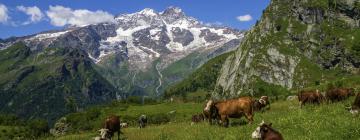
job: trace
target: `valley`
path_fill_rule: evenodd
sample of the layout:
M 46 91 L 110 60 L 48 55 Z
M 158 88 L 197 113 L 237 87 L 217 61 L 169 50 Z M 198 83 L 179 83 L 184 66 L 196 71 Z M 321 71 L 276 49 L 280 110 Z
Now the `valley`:
M 66 16 L 74 16 L 62 22 L 70 25 L 30 35 L 0 39 L 0 139 L 76 140 L 81 139 L 93 139 L 101 136 L 98 130 L 102 128 L 102 137 L 109 140 L 112 132 L 117 131 L 111 125 L 118 126 L 117 115 L 123 125 L 121 139 L 147 140 L 240 139 L 252 139 L 252 134 L 263 120 L 281 133 L 284 139 L 295 140 L 356 140 L 360 138 L 360 120 L 358 112 L 360 111 L 360 0 L 269 0 L 267 7 L 255 13 L 234 16 L 232 12 L 222 13 L 213 8 L 196 11 L 189 7 L 209 6 L 201 4 L 187 5 L 184 10 L 172 5 L 159 12 L 159 5 L 154 9 L 143 7 L 135 12 L 113 15 L 104 11 L 74 10 L 60 6 L 54 8 L 67 11 Z M 257 9 L 251 6 L 259 6 L 258 1 L 244 1 L 248 7 L 232 4 L 226 6 L 220 11 L 233 10 Z M 98 22 L 90 20 L 90 24 L 81 24 L 75 20 L 87 20 L 86 15 L 97 17 L 105 17 L 110 16 L 110 21 Z M 228 118 L 238 116 L 254 117 L 254 122 L 248 125 L 245 117 L 238 119 L 230 118 L 230 127 L 225 127 Z M 231 16 L 238 26 L 249 26 L 246 31 L 225 26 L 234 25 L 227 16 Z M 256 112 L 252 115 L 253 111 L 266 104 L 268 99 L 272 105 L 270 109 Z M 199 20 L 217 17 L 224 20 L 215 23 Z M 222 3 L 208 2 L 208 4 L 217 7 L 234 2 L 227 1 Z M 53 12 L 51 5 L 46 13 L 52 25 Z M 203 118 L 210 118 L 225 125 L 210 124 Z M 259 127 L 261 137 L 265 138 L 265 131 Z M 145 128 L 139 128 L 139 123 L 147 123 Z M 0 2 L 0 19 L 3 5 Z M 202 16 L 198 19 L 188 15 Z M 0 27 L 6 25 L 0 20 Z M 114 119 L 107 119 L 111 114 Z M 144 114 L 146 119 L 139 119 Z M 185 10 L 192 14 L 185 14 Z

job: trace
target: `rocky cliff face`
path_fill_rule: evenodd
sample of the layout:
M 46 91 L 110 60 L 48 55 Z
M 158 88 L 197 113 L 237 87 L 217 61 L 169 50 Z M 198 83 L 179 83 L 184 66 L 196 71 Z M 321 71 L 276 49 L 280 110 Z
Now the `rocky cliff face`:
M 312 85 L 315 80 L 321 82 L 332 77 L 336 77 L 334 73 L 336 73 L 340 76 L 345 73 L 348 74 L 359 74 L 359 61 L 360 63 L 359 42 L 360 37 L 359 12 L 360 6 L 358 0 L 336 1 L 338 0 L 321 0 L 317 1 L 301 0 L 272 0 L 270 5 L 263 13 L 261 20 L 249 31 L 234 55 L 229 56 L 224 64 L 218 79 L 214 95 L 220 97 L 238 96 L 240 94 L 253 94 L 256 83 L 263 82 L 273 85 L 277 85 L 289 89 L 300 88 Z

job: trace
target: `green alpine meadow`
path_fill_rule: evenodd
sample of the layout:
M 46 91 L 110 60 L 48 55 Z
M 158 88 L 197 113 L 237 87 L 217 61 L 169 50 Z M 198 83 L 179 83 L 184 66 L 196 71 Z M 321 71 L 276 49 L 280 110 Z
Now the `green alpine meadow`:
M 251 0 L 235 1 L 228 0 L 218 1 L 181 1 L 141 0 L 137 2 L 129 1 L 71 1 L 66 0 L 54 1 L 17 1 L 5 0 L 0 3 L 0 140 L 179 140 L 360 140 L 360 0 L 269 0 L 255 1 Z

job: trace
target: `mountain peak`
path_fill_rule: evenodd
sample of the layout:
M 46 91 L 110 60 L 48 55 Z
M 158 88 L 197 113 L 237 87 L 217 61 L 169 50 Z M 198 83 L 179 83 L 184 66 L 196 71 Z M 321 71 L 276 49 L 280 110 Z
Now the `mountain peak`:
M 144 9 L 137 13 L 139 13 L 144 15 L 155 16 L 158 14 L 155 12 L 156 11 L 150 8 L 146 8 Z
M 164 15 L 181 16 L 185 16 L 185 15 L 181 8 L 173 6 L 171 6 L 167 8 L 161 13 Z

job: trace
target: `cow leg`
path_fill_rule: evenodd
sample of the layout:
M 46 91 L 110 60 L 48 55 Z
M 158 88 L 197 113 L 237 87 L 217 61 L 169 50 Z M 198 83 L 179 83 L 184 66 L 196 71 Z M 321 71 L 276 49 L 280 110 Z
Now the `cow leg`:
M 253 119 L 253 114 L 251 113 L 245 113 L 245 115 L 250 125 L 251 123 L 252 125 Z
M 224 123 L 224 125 L 225 127 L 229 127 L 229 119 L 230 118 L 226 117 Z
M 226 122 L 227 116 L 225 115 L 221 115 L 220 118 L 221 124 L 226 127 Z

